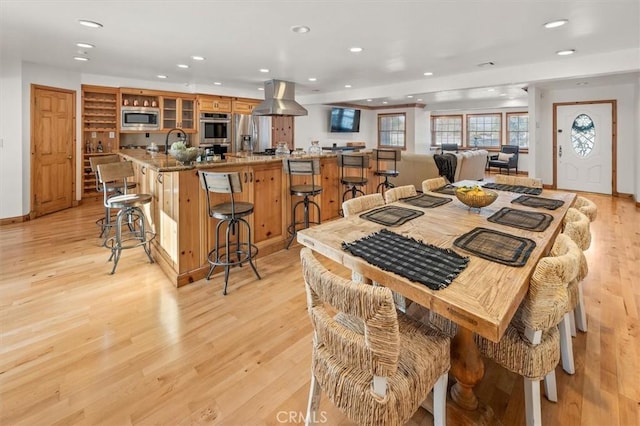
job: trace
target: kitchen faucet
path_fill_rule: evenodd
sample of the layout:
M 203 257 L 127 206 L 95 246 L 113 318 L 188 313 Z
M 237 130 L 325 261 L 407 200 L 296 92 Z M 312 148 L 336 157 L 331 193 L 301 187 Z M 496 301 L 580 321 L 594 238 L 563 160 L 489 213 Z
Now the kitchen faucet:
M 169 130 L 166 136 L 165 143 L 165 155 L 169 155 L 169 136 L 174 132 L 178 132 L 178 136 L 179 138 L 181 134 L 185 136 L 183 140 L 186 146 L 187 145 L 189 144 L 188 140 L 188 136 L 186 132 L 183 129 L 179 128 L 174 128 L 170 130 Z

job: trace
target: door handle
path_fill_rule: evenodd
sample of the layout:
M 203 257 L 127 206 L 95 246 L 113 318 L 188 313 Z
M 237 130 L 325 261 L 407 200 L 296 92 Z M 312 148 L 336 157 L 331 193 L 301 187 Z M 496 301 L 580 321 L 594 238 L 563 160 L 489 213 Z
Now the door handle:
M 72 158 L 72 156 L 70 155 L 67 157 L 70 161 Z

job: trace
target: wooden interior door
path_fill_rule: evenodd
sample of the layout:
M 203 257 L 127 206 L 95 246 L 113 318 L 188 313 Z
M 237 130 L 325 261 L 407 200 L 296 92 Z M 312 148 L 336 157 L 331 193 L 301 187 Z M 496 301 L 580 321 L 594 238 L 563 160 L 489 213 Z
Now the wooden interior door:
M 31 181 L 32 203 L 31 214 L 36 217 L 72 207 L 75 173 L 74 153 L 75 149 L 75 91 L 32 85 L 31 96 L 32 121 L 31 126 Z

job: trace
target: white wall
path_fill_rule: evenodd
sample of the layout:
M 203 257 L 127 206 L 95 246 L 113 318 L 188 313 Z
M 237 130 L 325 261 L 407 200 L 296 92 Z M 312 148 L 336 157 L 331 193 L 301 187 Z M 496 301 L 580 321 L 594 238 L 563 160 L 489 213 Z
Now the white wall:
M 636 107 L 634 120 L 636 127 L 636 137 L 635 144 L 636 148 L 635 163 L 635 199 L 636 203 L 640 202 L 640 74 L 636 86 L 635 94 L 636 100 Z
M 640 141 L 636 127 L 638 119 L 638 105 L 636 99 L 637 84 L 622 84 L 589 88 L 582 86 L 576 89 L 554 90 L 542 90 L 540 94 L 540 115 L 539 140 L 536 153 L 536 176 L 541 177 L 545 184 L 552 184 L 553 180 L 553 103 L 578 101 L 617 100 L 617 191 L 626 194 L 636 194 L 638 190 L 636 176 L 638 165 L 637 158 Z
M 23 105 L 21 82 L 22 65 L 19 60 L 4 55 L 0 63 L 0 218 L 16 217 L 21 216 L 26 212 L 23 205 L 24 193 L 28 193 L 28 187 L 24 189 L 24 184 L 22 176 L 23 164 L 29 160 L 29 149 L 23 144 L 22 129 L 21 123 L 22 119 L 22 103 Z

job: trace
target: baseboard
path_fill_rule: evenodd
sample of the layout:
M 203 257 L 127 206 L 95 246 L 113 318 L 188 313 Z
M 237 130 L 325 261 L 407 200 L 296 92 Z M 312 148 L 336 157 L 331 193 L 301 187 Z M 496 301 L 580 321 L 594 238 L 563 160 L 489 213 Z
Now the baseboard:
M 12 224 L 25 222 L 31 220 L 30 215 L 28 214 L 26 215 L 9 218 L 4 218 L 0 219 L 0 226 Z

